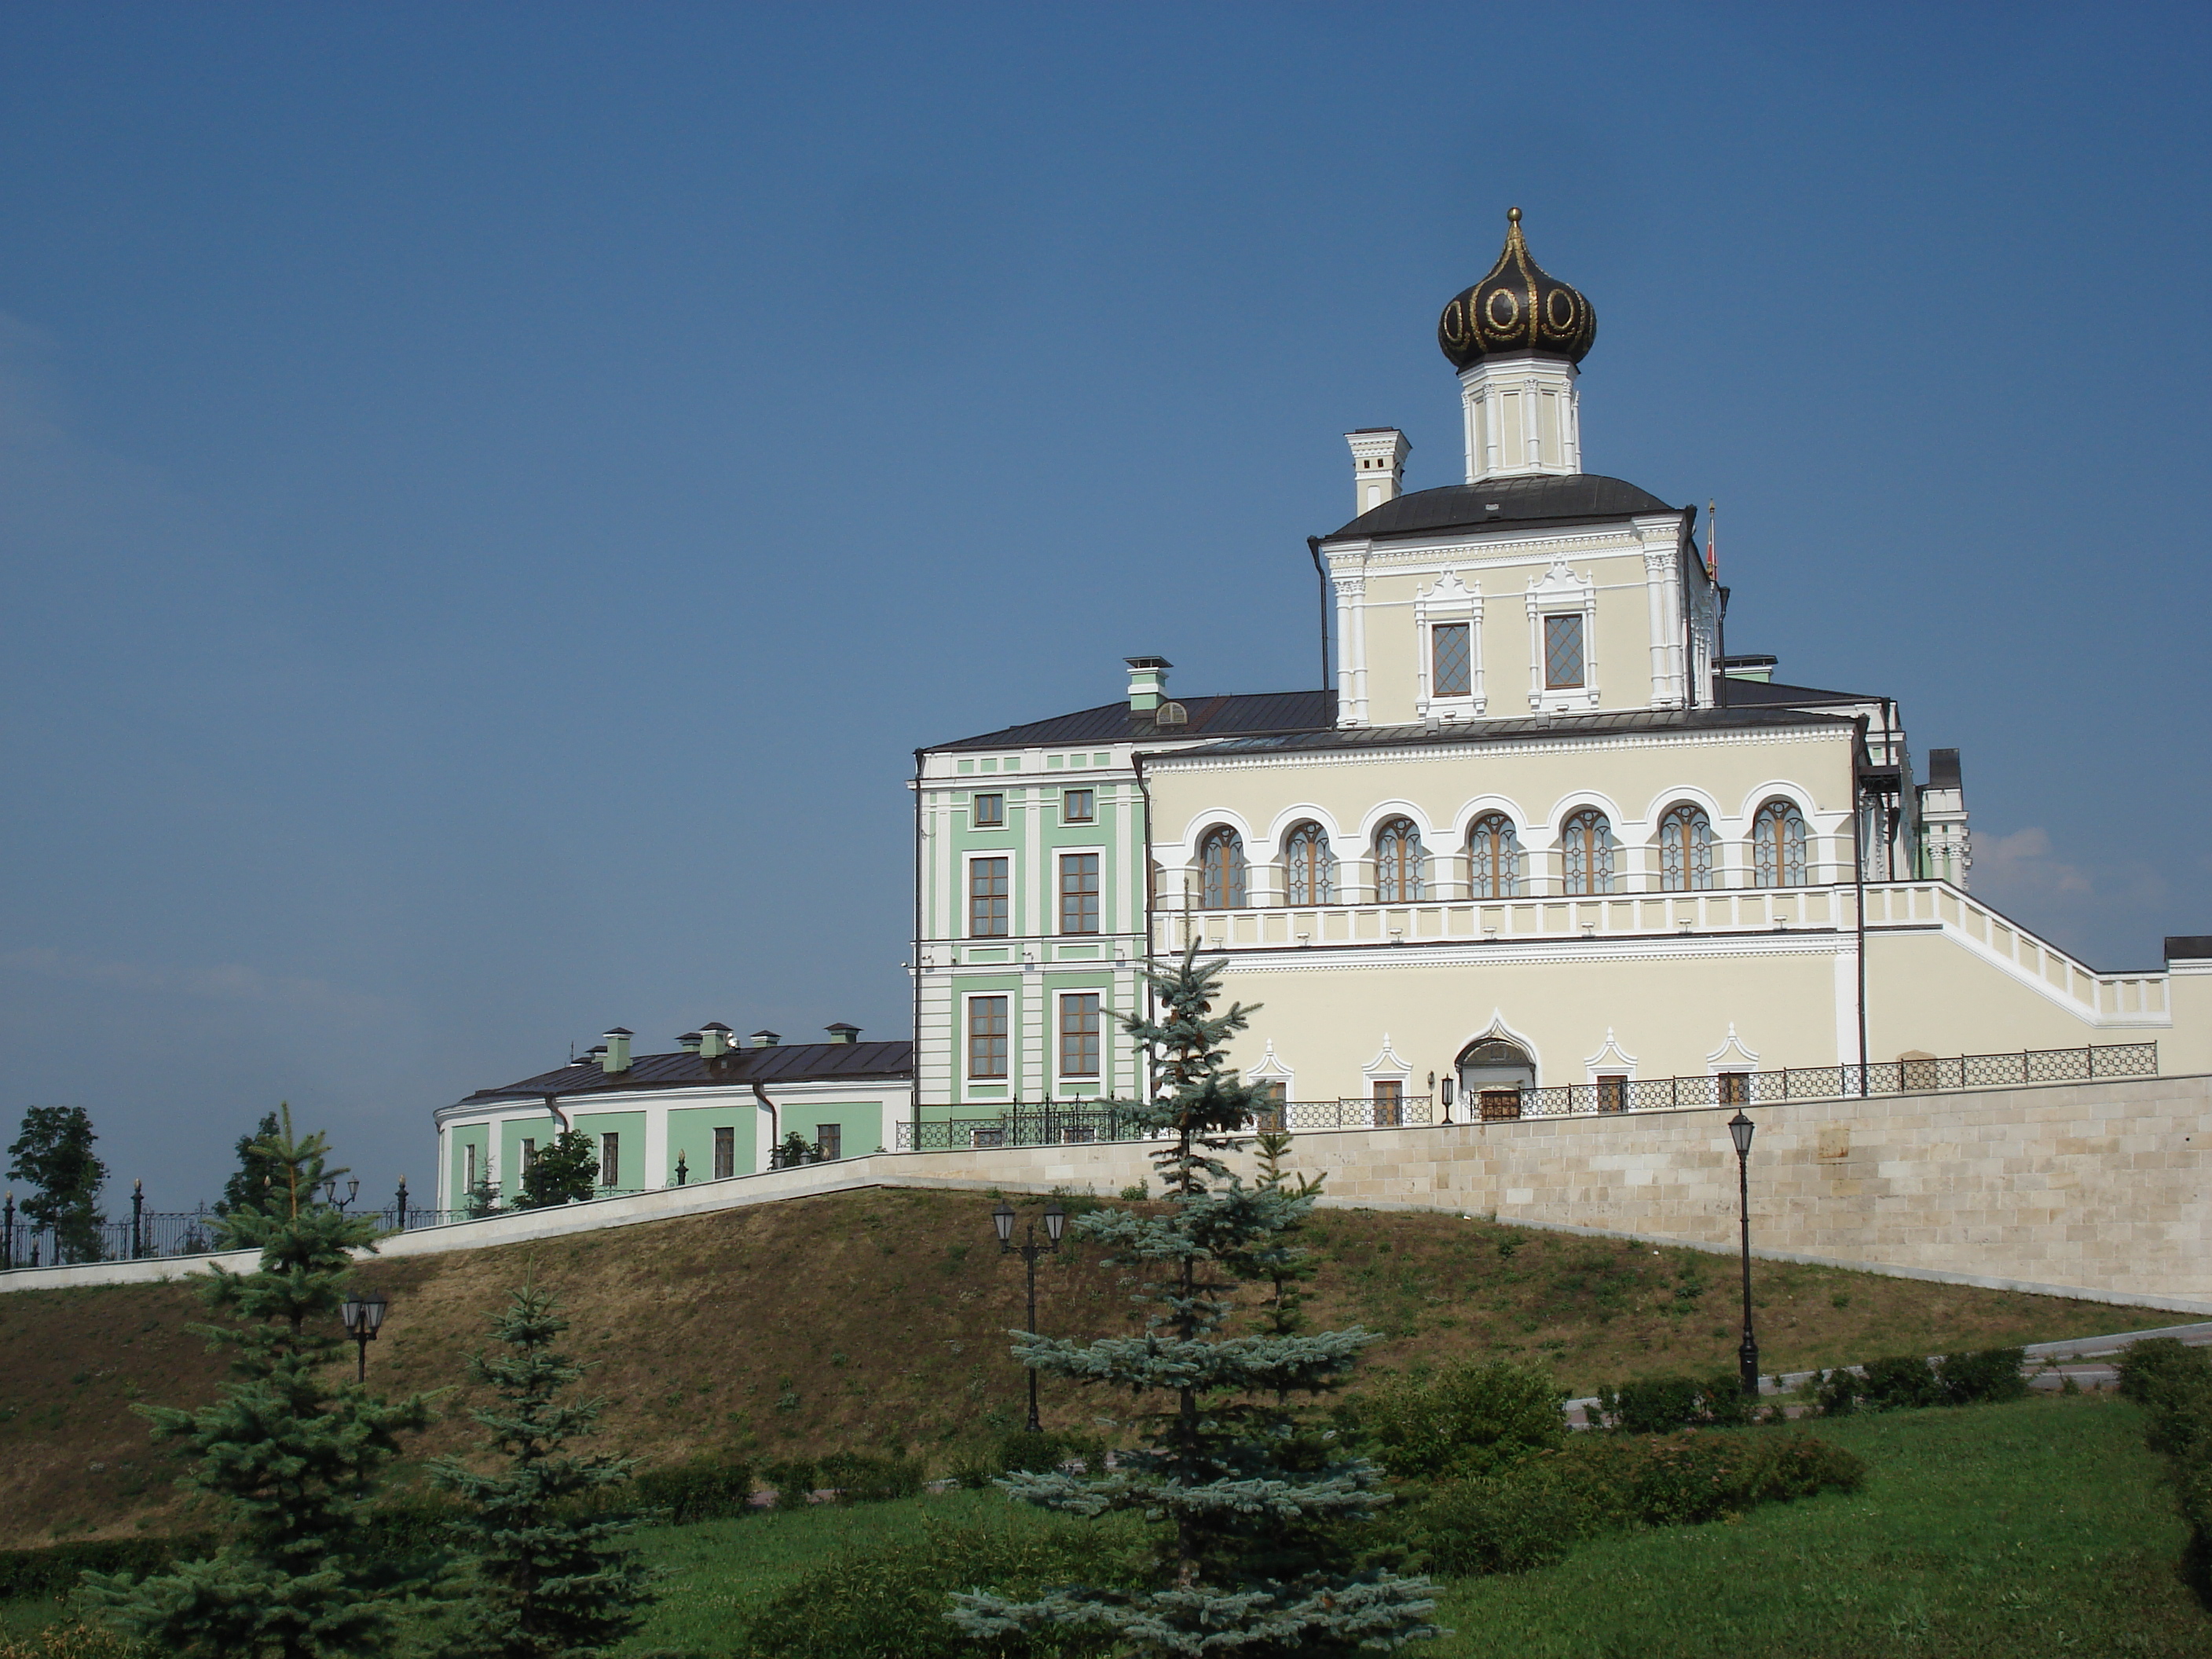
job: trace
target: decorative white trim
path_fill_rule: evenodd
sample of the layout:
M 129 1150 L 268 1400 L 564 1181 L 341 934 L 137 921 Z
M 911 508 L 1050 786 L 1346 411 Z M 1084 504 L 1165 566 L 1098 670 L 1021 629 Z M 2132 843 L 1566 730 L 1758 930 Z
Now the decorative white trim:
M 1484 1030 L 1465 1038 L 1454 1052 L 1453 1062 L 1456 1081 L 1458 1057 L 1468 1048 L 1485 1041 L 1498 1040 L 1510 1042 L 1528 1054 L 1540 1085 L 1543 1076 L 1543 1063 L 1539 1048 L 1532 1038 L 1511 1026 L 1504 1020 L 1501 1008 L 1494 1006 L 1492 1020 Z
M 1386 1032 L 1383 1036 L 1381 1048 L 1374 1058 L 1361 1068 L 1363 1076 L 1370 1084 L 1380 1080 L 1395 1080 L 1403 1083 L 1410 1079 L 1413 1073 L 1411 1066 L 1395 1052 L 1389 1035 Z
M 1244 1081 L 1249 1085 L 1279 1082 L 1282 1084 L 1284 1098 L 1286 1102 L 1295 1097 L 1295 1069 L 1286 1066 L 1276 1053 L 1273 1040 L 1266 1040 L 1261 1061 L 1245 1073 Z
M 1586 1082 L 1595 1084 L 1601 1074 L 1624 1074 L 1632 1079 L 1636 1077 L 1638 1060 L 1618 1046 L 1613 1028 L 1608 1026 L 1604 1043 L 1596 1053 L 1585 1059 Z
M 1758 1054 L 1746 1048 L 1739 1036 L 1735 1024 L 1732 1021 L 1728 1027 L 1727 1036 L 1720 1046 L 1706 1056 L 1708 1074 L 1716 1074 L 1723 1071 L 1756 1071 L 1758 1067 Z
M 1856 734 L 1847 723 L 1832 726 L 1773 727 L 1747 731 L 1687 731 L 1661 732 L 1577 734 L 1498 740 L 1476 744 L 1425 738 L 1410 727 L 1405 743 L 1356 749 L 1319 749 L 1282 753 L 1224 755 L 1161 754 L 1148 761 L 1148 770 L 1241 770 L 1399 762 L 1432 763 L 1441 754 L 1458 752 L 1482 758 L 1539 753 L 1591 753 L 1671 746 L 1741 746 L 1765 743 L 1853 742 Z
M 1562 553 L 1541 578 L 1531 578 L 1525 598 L 1530 639 L 1529 710 L 1540 714 L 1568 714 L 1595 710 L 1599 705 L 1599 676 L 1596 653 L 1596 585 L 1594 575 L 1577 577 Z M 1542 634 L 1546 617 L 1577 613 L 1583 617 L 1583 683 L 1578 687 L 1553 689 L 1547 687 Z
M 1448 570 L 1431 586 L 1417 588 L 1415 602 L 1417 665 L 1416 715 L 1431 724 L 1447 724 L 1483 716 L 1486 708 L 1483 641 L 1483 603 L 1480 580 L 1469 587 L 1455 570 Z M 1431 629 L 1441 623 L 1464 623 L 1468 628 L 1469 651 L 1469 694 L 1448 697 L 1431 695 L 1434 645 Z

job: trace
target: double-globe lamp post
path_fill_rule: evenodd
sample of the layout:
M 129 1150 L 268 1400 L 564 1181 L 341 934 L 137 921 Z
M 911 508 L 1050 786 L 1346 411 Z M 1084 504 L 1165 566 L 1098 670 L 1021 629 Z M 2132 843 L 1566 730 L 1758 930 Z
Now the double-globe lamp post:
M 1042 1212 L 1048 1241 L 1041 1244 L 1036 1241 L 1034 1222 L 1027 1225 L 1025 1242 L 1018 1246 L 1012 1242 L 1016 1214 L 1011 1203 L 1003 1200 L 992 1216 L 1002 1255 L 1018 1254 L 1024 1259 L 1027 1270 L 1027 1330 L 1034 1334 L 1037 1327 L 1036 1263 L 1042 1254 L 1058 1251 L 1066 1220 L 1066 1212 L 1056 1200 Z M 1040 1433 L 1037 1372 L 1032 1366 L 1028 1372 L 1029 1401 L 1027 1430 Z
M 342 1306 L 341 1314 L 347 1334 L 357 1343 L 357 1382 L 365 1383 L 366 1350 L 368 1344 L 376 1339 L 388 1306 L 386 1298 L 376 1294 L 356 1294 L 347 1297 Z
M 1756 1125 L 1740 1108 L 1728 1125 L 1739 1161 L 1740 1212 L 1741 1238 L 1742 1340 L 1739 1352 L 1741 1389 L 1744 1395 L 1756 1400 L 1759 1392 L 1759 1352 L 1753 1328 L 1747 1187 L 1747 1159 Z

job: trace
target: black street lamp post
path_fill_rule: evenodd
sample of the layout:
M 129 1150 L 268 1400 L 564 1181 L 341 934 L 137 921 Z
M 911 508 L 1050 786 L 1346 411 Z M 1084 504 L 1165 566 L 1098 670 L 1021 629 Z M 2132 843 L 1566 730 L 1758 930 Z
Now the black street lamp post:
M 1740 1108 L 1728 1125 L 1739 1159 L 1740 1212 L 1741 1237 L 1742 1341 L 1738 1353 L 1741 1391 L 1747 1397 L 1756 1399 L 1759 1392 L 1759 1361 L 1753 1327 L 1747 1186 L 1747 1158 L 1756 1125 Z
M 347 1333 L 357 1343 L 357 1382 L 365 1383 L 366 1350 L 368 1344 L 376 1339 L 388 1306 L 385 1297 L 371 1294 L 349 1296 L 342 1305 L 342 1316 Z
M 1011 1203 L 1003 1200 L 992 1214 L 1002 1255 L 1018 1254 L 1024 1259 L 1027 1271 L 1027 1330 L 1034 1334 L 1036 1328 L 1036 1264 L 1041 1255 L 1058 1250 L 1066 1220 L 1066 1212 L 1056 1200 L 1047 1206 L 1043 1213 L 1048 1243 L 1041 1244 L 1036 1240 L 1034 1222 L 1026 1226 L 1026 1242 L 1018 1246 L 1012 1242 L 1016 1213 Z M 1037 1371 L 1031 1366 L 1028 1380 L 1029 1402 L 1027 1428 L 1031 1432 L 1041 1431 L 1038 1398 Z
M 348 1181 L 347 1197 L 343 1201 L 337 1198 L 337 1182 L 334 1176 L 325 1182 L 325 1202 L 343 1212 L 357 1199 L 360 1182 L 357 1178 Z

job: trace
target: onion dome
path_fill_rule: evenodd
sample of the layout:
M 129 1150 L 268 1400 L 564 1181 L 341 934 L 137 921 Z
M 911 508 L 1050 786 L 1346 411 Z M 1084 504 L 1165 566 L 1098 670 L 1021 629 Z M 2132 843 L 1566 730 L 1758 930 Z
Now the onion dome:
M 1521 228 L 1521 209 L 1510 210 L 1508 238 L 1495 266 L 1480 281 L 1453 298 L 1444 308 L 1438 325 L 1439 347 L 1455 368 L 1465 369 L 1488 356 L 1532 351 L 1565 357 L 1571 362 L 1579 362 L 1595 343 L 1595 312 L 1583 294 L 1544 272 L 1529 256 Z

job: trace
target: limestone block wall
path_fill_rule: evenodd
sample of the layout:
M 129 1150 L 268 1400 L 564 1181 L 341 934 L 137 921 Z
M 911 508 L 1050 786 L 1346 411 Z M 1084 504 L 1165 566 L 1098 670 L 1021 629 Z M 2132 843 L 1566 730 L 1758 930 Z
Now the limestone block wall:
M 2195 1076 L 1755 1106 L 1751 1193 L 1755 1254 L 2212 1313 L 2212 1079 Z M 1590 1230 L 1731 1251 L 1736 1248 L 1736 1170 L 1725 1109 L 1303 1134 L 1293 1140 L 1291 1167 L 1327 1176 L 1328 1205 L 1441 1209 L 1536 1226 Z M 1060 1187 L 1109 1196 L 1152 1174 L 1146 1142 L 875 1155 L 410 1232 L 383 1242 L 387 1257 L 478 1248 L 869 1186 L 903 1185 L 1041 1193 Z M 0 1273 L 0 1291 L 168 1278 L 204 1269 L 208 1257 L 40 1268 Z

